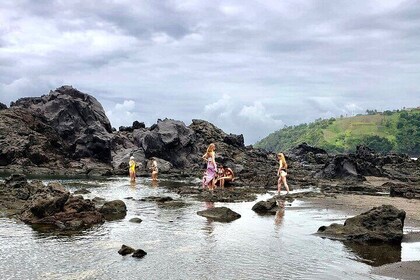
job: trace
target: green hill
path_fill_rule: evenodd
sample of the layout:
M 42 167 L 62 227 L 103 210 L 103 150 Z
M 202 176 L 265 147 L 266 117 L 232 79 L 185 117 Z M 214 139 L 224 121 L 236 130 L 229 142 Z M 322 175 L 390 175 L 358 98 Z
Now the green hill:
M 324 149 L 331 153 L 337 153 L 354 151 L 356 146 L 360 144 L 366 145 L 378 152 L 384 153 L 391 152 L 405 153 L 417 157 L 420 153 L 420 108 L 413 109 L 379 112 L 369 110 L 367 115 L 360 115 L 352 117 L 345 117 L 326 119 L 319 119 L 312 123 L 286 127 L 268 135 L 253 146 L 275 152 L 280 151 L 286 151 L 304 142 Z

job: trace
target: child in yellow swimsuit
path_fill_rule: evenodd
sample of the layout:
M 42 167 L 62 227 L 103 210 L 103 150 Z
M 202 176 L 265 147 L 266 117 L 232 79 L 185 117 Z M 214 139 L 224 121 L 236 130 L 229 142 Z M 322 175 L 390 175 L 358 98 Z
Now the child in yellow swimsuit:
M 136 163 L 133 156 L 131 156 L 130 159 L 129 164 L 129 168 L 130 180 L 131 182 L 135 182 L 136 178 Z

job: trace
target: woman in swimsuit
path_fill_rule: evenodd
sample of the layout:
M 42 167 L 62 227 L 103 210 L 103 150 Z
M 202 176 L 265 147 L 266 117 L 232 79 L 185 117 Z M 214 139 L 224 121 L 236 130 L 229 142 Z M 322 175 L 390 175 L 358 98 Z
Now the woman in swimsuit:
M 215 182 L 217 171 L 217 165 L 215 161 L 215 151 L 214 153 L 215 148 L 215 144 L 211 143 L 208 147 L 206 152 L 202 157 L 203 159 L 207 161 L 207 167 L 206 172 L 203 178 L 203 188 L 209 187 L 209 190 L 214 190 L 215 186 Z
M 283 153 L 280 153 L 276 156 L 278 156 L 279 162 L 279 168 L 277 174 L 278 177 L 279 175 L 278 184 L 278 194 L 280 194 L 281 189 L 281 185 L 283 182 L 286 188 L 287 194 L 289 194 L 289 189 L 286 178 L 287 174 L 287 167 L 288 167 L 286 162 L 285 157 Z
M 218 180 L 220 181 L 220 187 L 223 188 L 226 182 L 233 182 L 234 178 L 234 174 L 231 168 L 226 167 L 228 166 L 223 166 L 223 172 L 222 176 L 217 179 Z

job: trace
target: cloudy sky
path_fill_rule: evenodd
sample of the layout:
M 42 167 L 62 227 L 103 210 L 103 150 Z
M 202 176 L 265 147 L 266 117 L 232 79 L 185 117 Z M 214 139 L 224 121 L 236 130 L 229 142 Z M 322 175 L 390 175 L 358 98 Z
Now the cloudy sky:
M 102 103 L 113 126 L 131 125 L 134 120 L 144 121 L 149 127 L 159 118 L 171 118 L 184 121 L 188 126 L 194 118 L 206 119 L 229 133 L 244 134 L 246 144 L 251 144 L 285 125 L 293 125 L 321 118 L 362 113 L 369 109 L 385 110 L 420 106 L 420 1 L 386 0 L 299 0 L 279 1 L 275 0 L 235 1 L 161 0 L 157 1 L 113 0 L 80 1 L 66 0 L 0 0 L 0 102 L 7 104 L 21 97 L 43 95 L 65 83 L 94 96 Z

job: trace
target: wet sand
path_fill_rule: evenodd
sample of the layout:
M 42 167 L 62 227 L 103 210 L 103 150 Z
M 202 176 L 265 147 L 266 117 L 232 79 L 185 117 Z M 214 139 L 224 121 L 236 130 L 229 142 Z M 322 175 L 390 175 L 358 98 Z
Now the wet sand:
M 372 273 L 379 275 L 405 280 L 416 280 L 420 279 L 420 261 L 409 261 L 405 262 L 400 262 L 381 266 L 373 269 Z
M 376 206 L 380 206 L 384 204 L 389 204 L 406 211 L 405 227 L 405 232 L 403 242 L 420 242 L 420 232 L 418 231 L 420 228 L 420 201 L 386 196 L 351 195 L 338 194 L 333 197 L 322 197 L 304 198 L 303 200 L 306 204 L 306 206 L 317 208 L 338 210 L 346 213 L 349 217 L 360 214 L 369 210 Z M 416 280 L 420 279 L 420 261 L 404 261 L 373 268 L 372 273 L 383 276 L 406 280 L 416 279 Z M 407 227 L 414 228 L 417 230 L 411 232 L 406 230 Z

